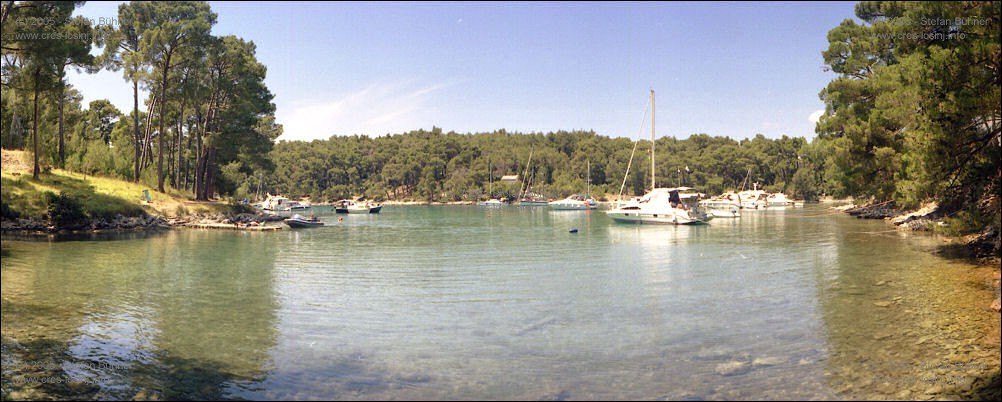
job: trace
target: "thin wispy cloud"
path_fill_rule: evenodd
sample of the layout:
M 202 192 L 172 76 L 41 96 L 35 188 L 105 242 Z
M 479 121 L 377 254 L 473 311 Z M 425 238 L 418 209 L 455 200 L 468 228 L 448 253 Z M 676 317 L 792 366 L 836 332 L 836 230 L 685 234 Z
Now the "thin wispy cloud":
M 390 133 L 400 133 L 425 127 L 428 123 L 428 116 L 432 113 L 434 95 L 449 85 L 447 84 L 418 85 L 412 82 L 381 82 L 329 99 L 317 99 L 308 103 L 300 102 L 291 106 L 285 114 L 281 109 L 277 114 L 278 122 L 284 125 L 284 132 L 280 140 L 299 140 L 326 139 L 333 135 L 359 135 L 378 136 Z

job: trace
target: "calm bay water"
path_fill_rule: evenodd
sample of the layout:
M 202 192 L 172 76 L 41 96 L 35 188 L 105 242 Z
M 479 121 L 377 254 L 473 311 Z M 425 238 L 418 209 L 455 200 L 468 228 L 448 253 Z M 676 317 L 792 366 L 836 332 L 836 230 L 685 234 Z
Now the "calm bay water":
M 323 215 L 324 228 L 258 233 L 231 231 L 189 230 L 66 241 L 27 241 L 4 237 L 3 281 L 4 386 L 46 373 L 21 369 L 40 364 L 99 399 L 129 399 L 139 394 L 198 399 L 602 399 L 907 399 L 959 395 L 999 362 L 997 314 L 978 307 L 992 292 L 969 275 L 975 268 L 931 253 L 941 241 L 931 236 L 900 232 L 882 222 L 857 220 L 818 205 L 802 208 L 745 212 L 740 219 L 717 219 L 703 227 L 616 224 L 599 211 L 551 211 L 546 208 L 388 206 L 378 215 Z

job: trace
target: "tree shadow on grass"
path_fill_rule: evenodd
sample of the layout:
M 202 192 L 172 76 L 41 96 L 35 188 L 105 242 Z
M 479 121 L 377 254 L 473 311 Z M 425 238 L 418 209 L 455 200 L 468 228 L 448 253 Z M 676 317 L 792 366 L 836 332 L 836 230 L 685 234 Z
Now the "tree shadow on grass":
M 4 189 L 4 202 L 23 211 L 30 211 L 34 213 L 45 213 L 44 197 L 37 196 L 33 197 L 17 196 L 9 189 L 17 189 L 21 192 L 30 194 L 35 192 L 34 185 L 53 188 L 80 201 L 86 214 L 92 218 L 107 218 L 120 214 L 124 216 L 142 216 L 147 213 L 138 203 L 143 194 L 136 194 L 134 201 L 115 196 L 97 193 L 95 187 L 82 179 L 67 176 L 43 175 L 38 179 L 22 176 L 15 178 L 4 177 L 1 183 Z

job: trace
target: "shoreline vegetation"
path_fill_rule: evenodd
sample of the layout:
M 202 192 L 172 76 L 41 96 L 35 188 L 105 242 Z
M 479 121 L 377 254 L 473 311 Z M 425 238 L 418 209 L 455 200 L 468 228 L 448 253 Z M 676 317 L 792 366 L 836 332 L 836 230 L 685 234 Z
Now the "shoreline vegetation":
M 0 229 L 5 232 L 61 233 L 124 230 L 156 230 L 190 226 L 231 225 L 236 228 L 259 225 L 280 221 L 282 217 L 257 210 L 250 205 L 220 200 L 197 201 L 179 192 L 155 193 L 147 186 L 116 179 L 50 168 L 40 179 L 31 179 L 28 152 L 3 149 L 2 154 L 2 175 L 4 188 L 3 213 Z M 859 203 L 851 197 L 843 198 L 823 197 L 813 202 L 831 204 L 831 208 L 862 219 L 883 219 L 901 228 L 916 231 L 933 231 L 937 227 L 949 226 L 945 216 L 933 201 L 911 210 L 896 207 L 893 201 L 874 203 Z M 991 250 L 992 233 L 980 233 L 964 235 L 947 235 L 951 240 L 961 242 L 980 258 L 989 258 L 985 252 Z M 380 204 L 390 206 L 432 205 L 437 206 L 461 206 L 478 205 L 475 200 L 447 201 L 426 201 L 404 198 L 397 200 L 381 200 Z M 70 209 L 84 209 L 88 211 L 70 211 L 69 219 L 59 220 L 59 211 L 53 211 L 60 202 L 55 193 L 67 194 L 84 205 L 62 205 Z M 606 193 L 599 197 L 599 205 L 614 202 L 618 195 Z M 327 206 L 334 204 L 320 202 L 312 205 Z
M 179 193 L 155 194 L 146 199 L 145 187 L 139 184 L 56 169 L 51 169 L 37 180 L 30 178 L 27 152 L 2 150 L 2 175 L 4 188 L 3 213 L 0 232 L 30 237 L 128 232 L 157 231 L 186 228 L 199 229 L 263 231 L 287 229 L 280 223 L 285 217 L 256 210 L 250 205 L 220 201 L 195 201 Z M 993 284 L 996 297 L 988 307 L 998 312 L 1002 307 L 999 279 L 999 257 L 991 254 L 994 237 L 984 231 L 962 235 L 952 235 L 941 229 L 949 227 L 948 217 L 933 203 L 928 203 L 917 209 L 909 210 L 897 208 L 893 201 L 859 204 L 854 199 L 825 197 L 815 201 L 829 205 L 832 210 L 862 219 L 882 219 L 900 230 L 936 232 L 944 236 L 943 253 L 952 258 L 965 259 L 994 272 Z M 476 201 L 435 202 L 403 199 L 381 201 L 388 206 L 434 205 L 439 206 L 462 206 L 477 205 Z M 600 199 L 611 200 L 617 197 L 613 194 L 606 194 Z

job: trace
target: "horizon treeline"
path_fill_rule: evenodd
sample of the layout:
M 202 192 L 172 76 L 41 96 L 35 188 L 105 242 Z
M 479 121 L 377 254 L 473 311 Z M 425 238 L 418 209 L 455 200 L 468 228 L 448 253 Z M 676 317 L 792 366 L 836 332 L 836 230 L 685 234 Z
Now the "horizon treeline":
M 651 187 L 650 142 L 602 136 L 592 131 L 561 131 L 544 133 L 521 133 L 499 130 L 488 133 L 461 134 L 434 127 L 430 130 L 420 130 L 374 138 L 365 136 L 333 136 L 326 140 L 300 141 L 279 141 L 271 153 L 276 167 L 274 175 L 261 176 L 242 190 L 241 194 L 258 194 L 262 191 L 272 191 L 291 196 L 327 201 L 360 196 L 379 200 L 470 201 L 495 197 L 513 199 L 526 190 L 553 199 L 588 191 L 603 199 L 607 195 L 639 196 Z M 806 155 L 798 154 L 808 145 L 805 139 L 784 137 L 774 140 L 758 134 L 755 138 L 741 140 L 697 134 L 683 140 L 667 137 L 657 138 L 655 184 L 667 187 L 687 186 L 708 194 L 756 186 L 798 195 L 803 198 L 816 199 L 819 192 L 807 176 L 811 166 Z M 502 176 L 515 176 L 517 181 L 501 182 Z M 805 169 L 799 181 L 794 177 L 800 167 Z

